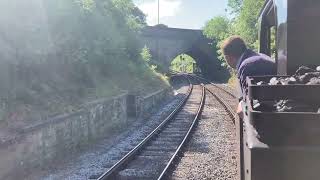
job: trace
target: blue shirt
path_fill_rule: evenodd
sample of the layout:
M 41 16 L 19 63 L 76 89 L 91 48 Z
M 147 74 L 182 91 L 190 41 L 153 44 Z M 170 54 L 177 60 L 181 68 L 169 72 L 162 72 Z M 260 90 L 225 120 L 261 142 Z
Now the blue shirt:
M 245 91 L 246 77 L 249 76 L 256 76 L 271 75 L 275 75 L 276 73 L 276 65 L 273 59 L 268 56 L 263 54 L 257 53 L 249 49 L 248 48 L 242 55 L 238 61 L 237 68 L 237 75 L 239 82 L 239 86 L 241 94 L 239 98 L 241 99 L 241 98 L 245 96 Z

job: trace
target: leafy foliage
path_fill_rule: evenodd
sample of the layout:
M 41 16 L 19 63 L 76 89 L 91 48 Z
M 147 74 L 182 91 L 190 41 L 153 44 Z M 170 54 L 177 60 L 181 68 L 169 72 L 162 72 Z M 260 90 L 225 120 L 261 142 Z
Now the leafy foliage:
M 224 39 L 228 37 L 231 33 L 230 34 L 231 28 L 230 21 L 227 17 L 223 16 L 219 16 L 215 17 L 209 21 L 207 23 L 203 31 L 204 35 L 209 38 L 214 40 L 213 46 L 217 46 L 212 48 L 217 50 L 218 58 L 221 62 L 223 67 L 224 65 L 225 67 L 224 59 L 223 55 L 220 49 L 220 46 Z
M 258 17 L 260 11 L 265 1 L 266 0 L 228 0 L 228 7 L 230 15 L 230 18 L 222 16 L 217 16 L 207 22 L 204 28 L 204 35 L 214 41 L 213 45 L 214 45 L 213 49 L 217 49 L 217 52 L 222 66 L 228 66 L 221 51 L 220 46 L 224 39 L 232 35 L 238 35 L 242 37 L 250 48 L 258 49 L 258 29 L 257 25 Z M 229 81 L 230 83 L 234 85 L 235 79 L 235 72 L 230 69 L 232 76 Z
M 178 56 L 171 62 L 171 64 L 170 69 L 179 72 L 183 72 L 192 73 L 193 71 L 193 63 L 195 63 L 195 60 L 190 56 L 186 54 L 182 54 Z
M 141 58 L 147 63 L 149 63 L 151 61 L 152 57 L 152 56 L 148 47 L 147 48 L 146 44 L 142 50 L 141 54 Z
M 21 104 L 38 108 L 42 111 L 55 111 L 71 104 L 81 104 L 80 100 L 86 101 L 90 97 L 95 98 L 107 95 L 113 95 L 127 89 L 132 92 L 147 91 L 164 86 L 164 82 L 150 68 L 140 61 L 141 43 L 138 38 L 140 31 L 146 24 L 146 16 L 129 0 L 50 0 L 30 2 L 17 0 L 5 0 L 0 2 L 0 30 L 1 34 L 0 43 L 0 84 L 0 98 L 4 105 L 0 109 L 8 113 L 15 112 L 17 107 Z M 145 58 L 151 59 L 146 52 Z
M 224 39 L 225 38 L 229 35 L 230 23 L 230 22 L 228 18 L 224 16 L 218 16 L 216 17 L 215 17 L 209 21 L 207 23 L 203 30 L 203 32 L 206 37 L 220 41 Z
M 82 7 L 83 10 L 88 11 L 93 11 L 95 7 L 95 5 L 96 5 L 94 0 L 77 0 L 79 1 L 75 1 Z
M 251 48 L 258 48 L 255 44 L 258 39 L 258 31 L 257 22 L 259 14 L 260 11 L 265 1 L 263 0 L 243 0 L 240 12 L 238 14 L 233 25 L 233 28 L 234 34 L 237 34 L 244 38 L 244 39 L 248 44 Z
M 228 6 L 231 11 L 231 14 L 239 14 L 239 13 L 241 10 L 241 8 L 243 0 L 228 0 Z
M 257 23 L 258 17 L 260 10 L 263 6 L 264 0 L 228 0 L 228 5 L 231 12 L 232 18 L 228 19 L 227 17 L 221 16 L 217 16 L 207 22 L 204 28 L 204 35 L 209 38 L 214 40 L 217 44 L 217 48 L 219 49 L 220 45 L 225 38 L 232 35 L 238 35 L 242 37 L 250 48 L 256 48 L 257 50 L 258 30 Z M 224 63 L 224 59 L 220 50 L 218 50 L 219 57 Z

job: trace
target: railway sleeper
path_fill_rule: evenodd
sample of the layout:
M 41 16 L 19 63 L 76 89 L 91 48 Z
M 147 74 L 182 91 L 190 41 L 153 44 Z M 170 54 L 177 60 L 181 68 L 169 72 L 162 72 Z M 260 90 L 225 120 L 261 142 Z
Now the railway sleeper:
M 189 116 L 190 115 L 186 116 L 182 116 L 176 115 L 175 119 L 174 117 L 175 121 L 181 121 L 179 120 L 185 121 L 187 119 L 185 118 Z
M 195 116 L 195 112 L 193 111 L 186 111 L 182 112 L 179 112 L 176 117 L 178 119 L 185 119 L 187 117 L 194 117 Z
M 166 155 L 162 156 L 139 156 L 134 159 L 129 163 L 127 165 L 123 170 L 130 169 L 145 170 L 149 171 L 147 170 L 157 171 L 158 169 L 162 169 L 162 167 L 165 167 L 167 162 L 170 160 L 170 157 Z
M 159 140 L 152 142 L 149 144 L 152 146 L 168 146 L 173 147 L 174 146 L 178 147 L 180 141 L 169 142 L 165 141 L 157 141 Z
M 179 129 L 189 129 L 190 123 L 181 123 L 183 124 L 179 124 L 178 128 L 177 125 L 170 124 L 165 127 L 172 129 L 170 128 L 174 129 L 178 129 L 179 126 Z
M 196 112 L 197 111 L 199 107 L 195 106 L 190 106 L 188 107 L 184 107 L 182 111 L 183 112 Z
M 181 141 L 181 139 L 170 138 L 164 137 L 158 137 L 157 140 L 159 142 L 166 142 L 171 143 L 172 142 L 176 142 L 180 143 Z
M 168 134 L 162 134 L 157 137 L 173 138 L 178 140 L 181 139 L 181 141 L 184 137 L 184 133 L 183 135 L 177 134 L 172 134 L 166 133 Z
M 120 171 L 116 179 L 121 180 L 144 180 L 157 179 L 154 177 L 157 177 L 159 173 L 153 170 L 149 170 L 133 169 L 127 169 Z
M 145 150 L 142 152 L 144 153 L 139 156 L 159 156 L 164 157 L 164 155 L 172 156 L 174 153 L 175 152 L 169 152 L 157 151 Z
M 171 123 L 167 125 L 169 128 L 170 125 L 174 127 L 183 127 L 181 126 L 186 127 L 190 126 L 191 122 L 189 121 L 173 121 L 175 122 L 171 122 Z
M 161 134 L 165 135 L 169 134 L 184 135 L 186 134 L 187 130 L 188 129 L 184 130 L 176 130 L 166 129 L 162 131 Z
M 164 146 L 162 146 L 152 145 L 144 148 L 144 150 L 153 151 L 168 152 L 174 152 L 176 150 L 177 146 L 175 145 L 171 146 L 168 144 Z M 143 155 L 143 152 L 142 153 Z

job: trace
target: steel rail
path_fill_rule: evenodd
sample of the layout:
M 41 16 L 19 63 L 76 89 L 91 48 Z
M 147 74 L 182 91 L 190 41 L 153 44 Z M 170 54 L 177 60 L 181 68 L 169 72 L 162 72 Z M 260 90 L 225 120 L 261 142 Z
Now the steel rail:
M 236 114 L 232 107 L 226 102 L 225 102 L 223 98 L 218 95 L 218 94 L 213 92 L 212 90 L 207 87 L 205 88 L 222 104 L 227 111 L 227 112 L 229 115 L 233 122 L 234 123 L 235 123 L 236 115 Z M 195 77 L 206 81 L 217 88 L 225 92 L 235 98 L 236 98 L 236 96 L 230 92 L 217 85 L 202 77 L 195 75 L 191 75 Z
M 188 139 L 189 138 L 192 131 L 195 127 L 198 121 L 203 109 L 205 100 L 205 88 L 206 87 L 202 86 L 202 93 L 201 102 L 199 107 L 197 111 L 197 113 L 192 123 L 192 124 L 189 129 L 183 140 L 180 144 L 176 151 L 175 152 L 172 157 L 167 164 L 167 165 L 158 178 L 158 180 L 161 180 L 166 178 L 170 169 L 174 163 L 174 161 L 177 157 L 180 152 L 181 152 L 183 147 L 186 143 Z
M 165 125 L 179 112 L 190 96 L 193 89 L 193 86 L 190 80 L 188 78 L 189 84 L 189 88 L 187 92 L 187 95 L 179 104 L 174 110 L 174 111 L 170 113 L 170 115 L 166 117 L 167 118 L 143 140 L 133 149 L 123 157 L 107 171 L 100 176 L 97 180 L 106 180 L 111 178 L 118 170 L 120 168 L 127 162 L 136 155 L 137 152 L 152 138 L 156 135 L 157 135 L 164 125 Z
M 207 91 L 215 97 L 222 105 L 226 110 L 228 114 L 232 120 L 235 125 L 235 122 L 236 114 L 232 107 L 222 99 L 224 98 L 222 98 L 217 94 L 213 92 L 207 87 L 206 86 Z
M 206 90 L 216 98 L 218 102 L 222 104 L 222 105 L 226 110 L 231 119 L 232 119 L 233 123 L 235 123 L 235 119 L 236 115 L 235 113 L 228 103 L 225 102 L 222 98 L 207 87 L 203 84 L 200 85 L 203 87 L 202 92 L 202 98 L 201 105 L 198 110 L 197 114 L 188 132 L 184 139 L 174 154 L 161 174 L 158 179 L 158 180 L 162 180 L 167 178 L 169 171 L 170 173 L 170 168 L 173 166 L 174 162 L 174 161 L 178 156 L 178 155 L 182 150 L 182 148 L 185 143 L 190 135 L 191 132 L 195 126 L 203 109 L 205 96 L 205 92 Z
M 236 115 L 235 111 L 231 107 L 225 100 L 216 93 L 214 92 L 209 88 L 204 85 L 203 85 L 206 89 L 207 90 L 222 104 L 227 111 L 230 117 L 235 124 L 235 119 Z M 217 88 L 224 91 L 225 92 L 235 98 L 236 96 L 234 95 L 230 92 L 217 85 L 202 77 L 192 74 L 191 76 L 196 77 L 196 78 L 204 80 L 210 83 L 210 85 L 212 85 Z
M 237 96 L 225 89 L 215 84 L 209 80 L 207 79 L 193 74 L 192 76 L 194 76 L 200 79 L 202 79 L 206 81 L 210 84 L 225 92 L 234 98 L 238 97 Z

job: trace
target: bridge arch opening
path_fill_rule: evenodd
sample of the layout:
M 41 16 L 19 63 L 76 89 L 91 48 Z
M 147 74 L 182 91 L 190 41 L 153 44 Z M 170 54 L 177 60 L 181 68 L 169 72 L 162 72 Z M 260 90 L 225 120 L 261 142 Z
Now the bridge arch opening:
M 177 55 L 171 62 L 170 66 L 170 70 L 178 72 L 191 73 L 196 72 L 197 70 L 196 61 L 192 56 L 182 53 L 184 54 Z

